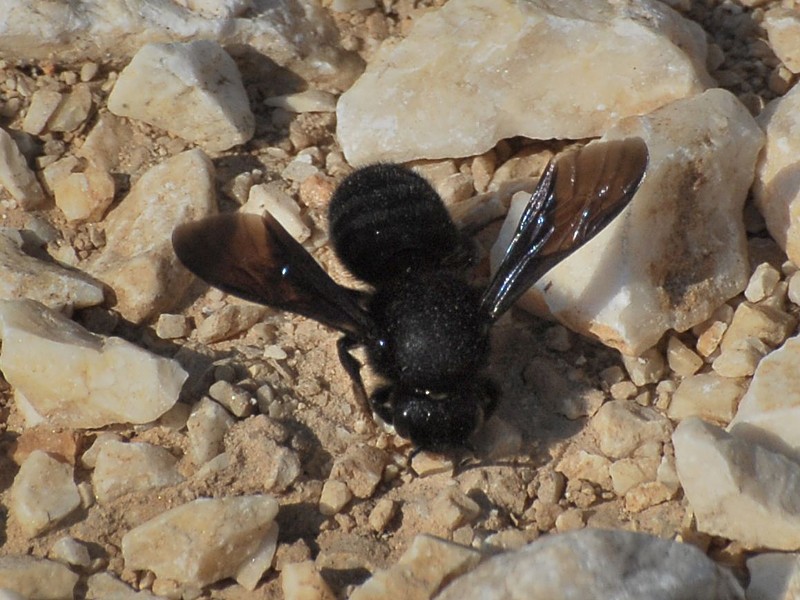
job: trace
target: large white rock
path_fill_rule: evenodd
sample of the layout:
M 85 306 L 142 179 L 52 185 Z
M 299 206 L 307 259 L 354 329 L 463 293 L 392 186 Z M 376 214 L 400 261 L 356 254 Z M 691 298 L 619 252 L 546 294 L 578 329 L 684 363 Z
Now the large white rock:
M 120 338 L 112 337 L 105 338 L 92 334 L 76 323 L 32 300 L 0 301 L 0 329 L 2 340 L 0 355 L 0 369 L 17 394 L 51 425 L 76 428 L 93 428 L 115 423 L 146 423 L 155 420 L 175 404 L 187 374 L 176 361 L 159 357 Z
M 750 385 L 739 404 L 735 417 L 730 423 L 729 430 L 736 436 L 748 438 L 776 451 L 786 452 L 800 460 L 800 381 L 797 376 L 797 368 L 800 363 L 800 337 L 792 337 L 784 345 L 768 355 L 760 361 Z
M 788 69 L 794 73 L 800 73 L 800 11 L 796 4 L 793 8 L 777 5 L 765 14 L 763 25 L 767 32 L 771 48 Z
M 585 246 L 551 270 L 521 298 L 520 305 L 540 315 L 551 315 L 575 331 L 595 337 L 629 355 L 639 355 L 657 342 L 668 328 L 683 331 L 707 319 L 720 304 L 742 291 L 748 282 L 749 272 L 742 208 L 752 181 L 756 158 L 763 142 L 763 135 L 747 109 L 728 91 L 714 89 L 689 99 L 677 101 L 648 115 L 624 120 L 606 135 L 607 140 L 639 135 L 647 142 L 651 158 L 646 177 L 632 203 L 621 216 Z M 524 204 L 513 204 L 500 235 L 491 253 L 494 268 L 504 254 Z
M 108 108 L 114 114 L 144 121 L 202 146 L 211 151 L 222 151 L 246 142 L 252 137 L 255 129 L 255 120 L 236 64 L 219 44 L 205 39 L 183 43 L 148 44 L 141 48 L 120 75 L 108 99 Z
M 163 513 L 129 532 L 122 538 L 122 549 L 126 569 L 153 571 L 158 577 L 196 586 L 204 586 L 236 574 L 260 549 L 265 538 L 273 533 L 271 526 L 278 511 L 278 503 L 269 496 L 254 495 L 213 499 L 198 499 Z
M 800 85 L 796 85 L 784 96 L 776 99 L 768 104 L 758 117 L 758 121 L 766 133 L 766 144 L 759 162 L 754 189 L 755 202 L 764 217 L 770 234 L 795 264 L 800 264 Z
M 44 600 L 62 600 L 74 598 L 74 589 L 79 579 L 79 575 L 71 571 L 67 566 L 55 561 L 29 556 L 1 556 L 0 561 L 0 590 L 10 590 L 19 594 L 22 598 Z
M 563 0 L 450 0 L 442 9 L 419 18 L 405 41 L 382 47 L 359 80 L 340 99 L 337 109 L 337 135 L 349 163 L 356 164 L 384 160 L 405 161 L 413 159 L 477 155 L 493 147 L 498 140 L 514 136 L 577 139 L 600 135 L 622 117 L 647 113 L 674 100 L 699 93 L 712 83 L 705 70 L 706 41 L 702 29 L 659 2 L 648 0 Z
M 49 60 L 56 55 L 61 63 L 75 61 L 120 59 L 130 57 L 145 43 L 208 39 L 227 47 L 243 49 L 246 54 L 256 52 L 262 68 L 277 65 L 308 79 L 328 82 L 344 90 L 359 73 L 362 63 L 354 54 L 343 50 L 339 42 L 339 34 L 331 15 L 315 0 L 242 1 L 228 10 L 194 10 L 189 3 L 172 0 L 72 0 L 68 2 L 53 2 L 49 0 L 3 0 L 3 17 L 0 21 L 0 55 L 9 60 Z
M 677 473 L 690 507 L 696 516 L 698 530 L 738 541 L 746 548 L 766 548 L 780 550 L 800 550 L 800 464 L 748 440 L 733 436 L 720 428 L 705 422 L 695 416 L 680 422 L 673 435 Z
M 20 233 L 15 230 L 0 231 L 0 299 L 9 300 L 26 298 L 38 301 L 53 309 L 63 309 L 84 308 L 101 304 L 104 300 L 104 292 L 102 284 L 82 272 L 65 268 L 53 262 L 45 262 L 23 252 L 23 241 Z
M 139 492 L 177 484 L 184 480 L 177 470 L 178 459 L 164 448 L 145 443 L 126 443 L 118 441 L 108 441 L 101 448 L 96 458 L 96 462 L 92 477 L 92 482 L 96 498 L 101 505 L 132 492 Z
M 791 600 L 800 597 L 800 556 L 795 553 L 764 553 L 748 558 L 747 563 L 750 579 L 747 589 L 747 600 Z
M 74 482 L 72 466 L 56 459 L 41 450 L 34 450 L 24 461 L 14 480 L 11 493 L 11 512 L 27 536 L 33 537 L 53 527 L 75 510 L 80 504 L 80 497 L 77 486 Z
M 193 277 L 180 263 L 172 250 L 171 235 L 176 225 L 204 217 L 216 212 L 216 201 L 213 164 L 201 150 L 189 150 L 173 157 L 148 170 L 134 185 L 128 195 L 105 219 L 107 244 L 96 260 L 87 264 L 87 270 L 114 290 L 116 297 L 116 308 L 128 320 L 139 323 L 159 313 L 167 312 L 178 303 Z
M 488 560 L 472 571 L 456 580 L 437 596 L 437 600 L 520 600 L 532 598 L 579 598 L 583 599 L 638 598 L 652 600 L 680 600 L 692 598 L 708 600 L 744 600 L 744 593 L 735 578 L 693 546 L 634 532 L 588 529 L 564 534 L 546 536 L 517 551 L 501 554 Z

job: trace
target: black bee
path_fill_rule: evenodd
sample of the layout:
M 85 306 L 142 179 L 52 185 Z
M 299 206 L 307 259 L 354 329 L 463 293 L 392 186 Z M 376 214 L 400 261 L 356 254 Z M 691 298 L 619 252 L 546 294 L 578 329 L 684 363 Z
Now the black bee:
M 469 240 L 456 228 L 437 193 L 424 178 L 397 164 L 377 164 L 354 171 L 335 191 L 329 207 L 330 237 L 337 256 L 353 274 L 374 287 L 370 295 L 336 284 L 303 247 L 271 215 L 223 214 L 177 227 L 172 239 L 176 254 L 187 268 L 211 285 L 239 297 L 309 317 L 344 333 L 338 343 L 339 357 L 361 401 L 420 449 L 462 446 L 492 412 L 498 401 L 497 387 L 483 373 L 489 355 L 489 328 L 539 278 L 610 223 L 630 201 L 644 176 L 648 161 L 647 147 L 639 137 L 595 144 L 559 156 L 549 163 L 520 219 L 517 231 L 491 283 L 482 293 L 467 283 L 457 268 L 469 255 Z M 364 346 L 370 365 L 387 382 L 367 397 L 360 373 L 361 365 L 349 351 L 356 346 Z

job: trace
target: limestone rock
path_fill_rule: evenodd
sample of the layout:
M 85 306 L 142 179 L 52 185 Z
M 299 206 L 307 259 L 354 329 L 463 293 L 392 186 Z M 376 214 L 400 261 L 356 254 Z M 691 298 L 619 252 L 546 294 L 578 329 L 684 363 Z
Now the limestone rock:
M 764 217 L 769 231 L 772 237 L 795 264 L 800 264 L 800 222 L 797 217 L 800 212 L 800 131 L 800 85 L 795 85 L 785 96 L 775 99 L 767 105 L 758 117 L 758 121 L 766 133 L 766 144 L 759 162 L 754 190 L 756 205 Z
M 114 114 L 144 121 L 216 152 L 225 150 L 248 141 L 254 133 L 255 122 L 238 69 L 232 58 L 217 43 L 206 40 L 144 45 L 120 74 L 108 100 L 109 110 Z
M 621 400 L 614 400 L 603 405 L 590 422 L 590 426 L 597 436 L 599 447 L 603 454 L 614 459 L 624 458 L 630 456 L 641 446 L 653 442 L 662 443 L 668 441 L 671 433 L 671 427 L 669 421 L 657 411 L 648 407 L 643 407 L 631 401 Z
M 81 504 L 78 489 L 73 479 L 73 467 L 61 462 L 46 453 L 36 449 L 25 460 L 15 478 L 11 494 L 11 512 L 27 536 L 33 537 L 53 527 L 75 510 Z
M 22 398 L 51 425 L 78 428 L 93 428 L 115 423 L 145 423 L 153 421 L 174 405 L 187 374 L 176 361 L 156 356 L 120 338 L 97 336 L 33 300 L 0 301 L 0 329 L 2 333 L 2 348 L 0 354 L 0 370 L 16 392 L 18 402 Z
M 126 569 L 153 571 L 157 577 L 202 587 L 233 575 L 259 550 L 265 537 L 270 533 L 272 524 L 278 510 L 278 504 L 272 497 L 254 495 L 213 499 L 198 499 L 168 511 L 128 532 L 122 539 L 122 549 Z
M 255 590 L 261 578 L 271 566 L 276 553 L 279 530 L 278 522 L 273 522 L 256 550 L 242 566 L 237 571 L 234 577 L 238 584 L 251 592 Z
M 795 553 L 764 553 L 752 557 L 747 560 L 747 566 L 750 576 L 750 580 L 747 590 L 747 600 L 790 600 L 800 596 L 800 556 Z
M 234 418 L 219 404 L 204 396 L 194 407 L 186 425 L 192 459 L 196 465 L 202 465 L 224 451 L 224 437 L 227 431 L 234 422 Z
M 778 452 L 788 452 L 800 460 L 800 382 L 797 377 L 797 366 L 800 359 L 800 337 L 792 337 L 782 347 L 770 354 L 759 363 L 749 388 L 742 398 L 735 416 L 730 425 L 730 431 L 740 437 L 746 437 Z
M 281 582 L 284 598 L 295 598 L 305 600 L 335 600 L 335 596 L 317 569 L 313 561 L 296 562 L 284 566 L 281 572 Z
M 178 303 L 193 277 L 179 262 L 172 249 L 170 236 L 177 225 L 204 217 L 216 212 L 213 167 L 207 156 L 199 150 L 190 150 L 173 157 L 147 171 L 133 186 L 130 192 L 106 218 L 106 246 L 96 259 L 86 265 L 89 272 L 110 286 L 116 294 L 116 308 L 127 319 L 139 323 L 157 314 L 168 311 Z
M 16 592 L 23 598 L 41 600 L 66 600 L 74 597 L 74 589 L 80 577 L 63 564 L 50 560 L 28 556 L 1 556 L 0 561 L 0 589 Z
M 4 6 L 6 18 L 0 23 L 0 55 L 9 60 L 48 60 L 57 55 L 62 63 L 88 60 L 105 61 L 130 57 L 146 43 L 175 42 L 190 39 L 214 40 L 224 47 L 243 48 L 254 53 L 266 75 L 277 74 L 276 65 L 305 78 L 343 89 L 351 83 L 361 70 L 361 61 L 353 54 L 342 49 L 337 28 L 330 14 L 313 0 L 281 0 L 277 2 L 243 2 L 234 10 L 219 10 L 220 2 L 211 3 L 215 10 L 209 11 L 172 0 L 77 0 L 67 3 L 54 3 L 47 0 L 7 0 Z
M 377 486 L 381 482 L 384 468 L 388 462 L 388 458 L 385 452 L 373 446 L 362 444 L 351 447 L 340 457 L 336 460 L 331 470 L 330 478 L 344 481 L 355 496 L 362 499 L 371 497 Z
M 673 435 L 677 472 L 690 507 L 696 516 L 698 531 L 735 540 L 746 548 L 767 548 L 779 550 L 800 550 L 800 464 L 748 440 L 733 436 L 716 426 L 706 423 L 695 417 L 690 417 L 679 424 Z
M 139 492 L 177 484 L 183 480 L 176 467 L 178 460 L 164 448 L 145 443 L 126 443 L 115 441 L 109 441 L 103 445 L 97 456 L 92 481 L 96 497 L 100 504 L 106 504 L 119 497 L 132 492 Z
M 350 600 L 377 600 L 387 598 L 430 598 L 448 582 L 476 565 L 480 559 L 480 553 L 472 549 L 427 535 L 423 534 L 415 537 L 411 544 L 395 565 L 384 571 L 378 571 L 374 575 L 351 594 Z
M 340 98 L 337 108 L 337 134 L 348 161 L 353 165 L 383 160 L 404 161 L 419 158 L 437 158 L 476 155 L 491 149 L 499 139 L 518 136 L 540 139 L 559 138 L 577 139 L 600 135 L 622 117 L 647 113 L 672 101 L 702 92 L 712 82 L 704 69 L 706 43 L 701 29 L 658 2 L 641 0 L 583 2 L 571 0 L 556 3 L 545 0 L 458 0 L 418 19 L 408 37 L 397 44 L 382 47 L 359 80 Z
M 35 176 L 28 166 L 25 158 L 20 151 L 14 140 L 4 129 L 0 128 L 0 187 L 4 188 L 19 204 L 25 210 L 41 209 L 46 202 L 46 197 L 42 188 Z
M 493 557 L 469 573 L 457 579 L 438 596 L 436 600 L 520 600 L 530 598 L 647 598 L 651 600 L 679 600 L 687 598 L 702 598 L 706 600 L 744 600 L 744 593 L 732 575 L 716 565 L 698 549 L 690 545 L 658 538 L 641 533 L 589 529 L 542 538 L 517 551 Z
M 153 594 L 146 590 L 136 591 L 112 575 L 108 572 L 100 572 L 88 577 L 86 595 L 87 600 L 164 600 L 164 598 Z
M 672 420 L 681 420 L 690 416 L 697 416 L 709 421 L 722 425 L 728 424 L 735 414 L 739 401 L 746 389 L 746 382 L 742 380 L 723 377 L 715 373 L 703 373 L 684 378 L 679 385 L 672 397 L 667 414 Z
M 53 190 L 56 204 L 64 214 L 68 221 L 90 221 L 95 222 L 101 220 L 114 198 L 115 186 L 112 176 L 106 171 L 91 166 L 81 173 L 72 173 L 54 183 Z
M 15 230 L 6 230 L 0 234 L 0 298 L 5 300 L 28 299 L 35 300 L 55 309 L 85 308 L 101 304 L 104 300 L 104 290 L 100 282 L 79 271 L 65 268 L 56 263 L 40 260 L 24 252 L 20 233 Z
M 680 100 L 644 116 L 625 120 L 608 133 L 609 140 L 639 135 L 647 142 L 651 158 L 646 177 L 632 204 L 615 221 L 583 247 L 550 271 L 521 298 L 519 305 L 538 314 L 551 315 L 572 329 L 592 336 L 628 355 L 639 355 L 657 342 L 668 328 L 682 332 L 708 319 L 721 303 L 742 291 L 750 278 L 745 233 L 741 215 L 764 136 L 744 106 L 730 93 L 716 88 L 688 100 Z M 512 205 L 502 232 L 492 251 L 492 264 L 495 269 L 509 242 L 523 205 Z
M 770 46 L 777 56 L 789 70 L 796 74 L 800 72 L 800 11 L 795 4 L 794 8 L 775 6 L 777 7 L 765 13 L 764 24 L 770 42 Z

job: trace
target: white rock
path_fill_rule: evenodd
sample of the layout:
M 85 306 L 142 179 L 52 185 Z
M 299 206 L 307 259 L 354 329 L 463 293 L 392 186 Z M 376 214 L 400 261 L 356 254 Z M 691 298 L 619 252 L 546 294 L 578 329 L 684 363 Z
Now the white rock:
M 309 227 L 303 221 L 300 214 L 300 208 L 290 196 L 281 190 L 270 184 L 258 184 L 250 188 L 247 204 L 242 206 L 242 212 L 263 215 L 268 212 L 281 224 L 294 239 L 301 243 L 307 240 L 311 234 Z
M 176 361 L 156 356 L 120 338 L 104 338 L 90 333 L 77 324 L 33 301 L 0 301 L 0 329 L 2 333 L 2 349 L 0 353 L 0 369 L 8 382 L 50 425 L 77 428 L 97 428 L 113 423 L 145 423 L 153 421 L 174 405 L 187 374 Z
M 106 218 L 106 246 L 96 259 L 87 264 L 87 270 L 114 290 L 117 301 L 115 308 L 128 320 L 139 323 L 157 314 L 168 311 L 178 303 L 192 280 L 191 274 L 180 264 L 171 247 L 171 233 L 177 225 L 204 217 L 216 212 L 216 202 L 213 164 L 201 150 L 190 150 L 173 157 L 147 171 L 133 186 L 130 192 Z
M 263 575 L 270 567 L 274 558 L 277 547 L 279 528 L 277 523 L 273 522 L 262 540 L 261 544 L 245 563 L 238 569 L 234 577 L 238 584 L 250 591 L 254 591 Z
M 665 363 L 663 355 L 656 348 L 652 348 L 635 357 L 622 355 L 623 363 L 632 381 L 636 386 L 641 387 L 652 383 L 656 383 L 663 377 L 665 370 Z
M 163 597 L 155 595 L 146 590 L 136 591 L 108 572 L 101 572 L 88 577 L 86 595 L 87 600 L 165 600 Z
M 204 344 L 213 343 L 234 337 L 247 330 L 263 318 L 269 309 L 265 307 L 252 304 L 227 304 L 214 312 L 201 322 L 197 329 L 197 339 Z
M 747 593 L 747 600 L 789 600 L 800 597 L 800 558 L 799 554 L 775 553 L 762 553 L 747 559 L 747 566 L 750 577 Z
M 264 55 L 262 68 L 267 75 L 274 72 L 267 65 L 276 64 L 303 78 L 345 89 L 359 73 L 362 62 L 353 54 L 342 50 L 336 25 L 330 14 L 319 3 L 302 0 L 285 0 L 269 3 L 248 2 L 246 15 L 242 11 L 242 3 L 196 2 L 176 2 L 172 0 L 77 0 L 67 3 L 53 3 L 46 0 L 4 0 L 5 17 L 0 24 L 0 55 L 9 60 L 47 60 L 57 55 L 64 64 L 89 60 L 108 62 L 110 58 L 129 58 L 146 43 L 182 41 L 188 39 L 213 39 L 224 47 L 243 48 Z M 202 7 L 214 7 L 210 12 Z
M 337 108 L 337 135 L 349 163 L 360 164 L 382 160 L 406 161 L 413 159 L 476 155 L 491 149 L 498 140 L 519 135 L 538 139 L 561 138 L 578 139 L 600 135 L 622 117 L 648 112 L 677 99 L 697 94 L 712 83 L 704 68 L 706 47 L 703 31 L 659 2 L 640 0 L 582 2 L 578 0 L 509 2 L 500 0 L 456 0 L 418 19 L 409 35 L 401 43 L 384 45 L 373 58 L 364 75 L 340 98 Z
M 234 422 L 234 418 L 219 404 L 204 396 L 192 410 L 191 414 L 186 424 L 192 459 L 196 465 L 202 465 L 224 451 L 223 439 L 226 432 Z
M 39 89 L 32 95 L 29 107 L 22 124 L 22 130 L 33 135 L 39 135 L 45 128 L 47 122 L 53 114 L 59 105 L 62 99 L 62 94 L 56 90 L 46 89 Z
M 11 512 L 27 537 L 33 537 L 53 527 L 70 514 L 80 505 L 80 498 L 77 487 L 73 479 L 73 470 L 71 466 L 57 460 L 41 450 L 34 450 L 24 461 L 14 480 L 11 493 Z
M 746 299 L 751 302 L 758 302 L 770 295 L 781 278 L 781 273 L 774 267 L 768 263 L 762 263 L 757 266 L 752 275 L 744 292 Z
M 198 499 L 163 513 L 129 532 L 122 539 L 122 550 L 126 569 L 153 571 L 157 577 L 201 587 L 236 574 L 261 547 L 265 537 L 271 534 L 271 527 L 278 510 L 278 504 L 272 497 L 255 495 L 212 499 Z
M 64 214 L 68 221 L 100 221 L 113 201 L 115 190 L 114 178 L 107 172 L 91 166 L 81 173 L 72 173 L 54 183 L 53 190 L 56 204 Z
M 677 472 L 690 507 L 696 516 L 698 531 L 738 541 L 744 548 L 767 548 L 779 550 L 795 550 L 800 548 L 800 464 L 750 441 L 732 435 L 695 417 L 690 417 L 679 424 L 673 435 Z
M 677 337 L 673 335 L 669 337 L 667 348 L 667 361 L 671 370 L 681 377 L 687 377 L 693 375 L 702 367 L 704 363 L 703 359 L 688 347 Z
M 474 567 L 480 560 L 480 553 L 472 549 L 424 534 L 415 537 L 408 548 L 395 565 L 384 571 L 378 571 L 350 595 L 350 600 L 378 600 L 384 598 L 432 598 L 443 584 Z
M 669 421 L 657 411 L 651 408 L 640 406 L 634 402 L 623 400 L 616 400 L 606 403 L 600 408 L 590 422 L 591 429 L 595 432 L 601 452 L 607 456 L 614 459 L 624 458 L 630 456 L 643 445 L 653 442 L 662 443 L 668 441 L 671 433 L 671 427 Z
M 0 589 L 14 591 L 26 600 L 65 600 L 74 598 L 74 589 L 79 579 L 78 575 L 62 564 L 54 561 L 30 556 L 1 556 L 0 561 Z
M 797 7 L 792 8 L 776 6 L 765 14 L 763 25 L 767 32 L 771 49 L 790 71 L 796 74 L 800 72 L 800 12 Z
M 254 133 L 255 123 L 238 69 L 233 60 L 218 43 L 206 40 L 162 44 L 148 44 L 141 48 L 121 73 L 108 99 L 109 110 L 115 114 L 145 121 L 215 152 L 225 150 L 248 141 Z
M 281 572 L 281 585 L 284 598 L 300 600 L 335 600 L 335 596 L 317 569 L 314 562 L 309 560 L 299 563 L 291 563 L 284 566 Z
M 638 355 L 656 343 L 668 328 L 684 331 L 706 320 L 720 304 L 743 290 L 749 278 L 746 239 L 741 216 L 763 135 L 747 110 L 732 94 L 716 88 L 688 100 L 677 101 L 646 116 L 627 119 L 608 133 L 609 140 L 638 135 L 646 140 L 651 155 L 646 177 L 630 208 L 590 242 L 549 272 L 523 296 L 518 305 L 540 314 L 550 314 L 572 329 L 593 336 L 629 355 Z M 492 250 L 493 269 L 497 265 L 510 239 L 500 236 Z M 516 222 L 520 217 L 509 212 L 507 219 Z
M 773 450 L 781 452 L 791 451 L 796 458 L 800 460 L 800 382 L 797 377 L 797 366 L 800 362 L 800 337 L 792 337 L 783 346 L 769 355 L 760 362 L 749 387 L 739 403 L 737 412 L 728 429 L 738 437 L 745 437 Z
M 87 546 L 83 543 L 69 536 L 64 536 L 54 543 L 48 554 L 50 558 L 69 565 L 85 568 L 90 566 L 91 560 Z
M 346 482 L 348 487 L 357 498 L 370 498 L 382 479 L 384 469 L 389 459 L 382 450 L 365 444 L 358 444 L 348 448 L 346 452 L 335 461 L 331 469 L 330 478 Z
M 4 265 L 0 273 L 0 298 L 5 300 L 26 299 L 36 300 L 54 309 L 63 309 L 84 308 L 101 304 L 104 300 L 104 292 L 102 283 L 79 271 L 63 268 L 56 263 L 43 261 L 26 254 L 22 249 L 22 238 L 16 230 L 0 231 L 0 264 Z
M 46 203 L 46 197 L 42 188 L 14 140 L 4 129 L 0 127 L 0 187 L 4 188 L 19 204 L 25 211 L 40 208 Z
M 333 94 L 320 90 L 311 89 L 293 94 L 272 97 L 264 99 L 264 105 L 272 107 L 281 108 L 290 112 L 302 113 L 311 112 L 334 112 L 336 109 L 336 98 Z
M 794 264 L 800 264 L 800 222 L 796 219 L 786 217 L 796 213 L 800 208 L 800 187 L 796 183 L 800 169 L 800 108 L 800 85 L 795 85 L 787 94 L 770 102 L 759 115 L 758 122 L 766 133 L 766 144 L 759 162 L 756 180 L 753 188 L 756 205 L 764 217 L 770 234 Z
M 88 84 L 82 83 L 74 86 L 71 91 L 64 95 L 59 104 L 47 122 L 46 129 L 50 131 L 59 132 L 69 132 L 76 129 L 85 122 L 89 115 L 92 105 L 92 98 L 90 88 Z
M 164 448 L 146 443 L 129 443 L 110 441 L 102 445 L 97 457 L 94 470 L 92 474 L 92 482 L 97 500 L 101 505 L 109 503 L 115 499 L 131 492 L 140 492 L 178 484 L 183 480 L 176 467 L 178 460 Z
M 346 483 L 333 479 L 328 479 L 323 485 L 319 501 L 319 509 L 320 513 L 326 516 L 331 516 L 340 512 L 351 500 L 353 495 Z
M 739 401 L 746 389 L 746 380 L 723 377 L 715 373 L 703 373 L 684 378 L 679 385 L 672 397 L 667 414 L 672 420 L 681 420 L 691 416 L 697 416 L 709 421 L 724 425 L 730 422 L 736 411 Z
M 528 598 L 582 598 L 591 599 L 630 598 L 647 598 L 651 600 L 675 600 L 687 598 L 702 598 L 706 600 L 744 600 L 744 593 L 735 578 L 712 561 L 694 546 L 633 532 L 588 529 L 569 533 L 544 537 L 519 550 L 491 558 L 469 573 L 456 580 L 437 596 L 437 600 L 520 600 Z
M 161 339 L 174 339 L 187 337 L 191 332 L 191 327 L 190 320 L 185 315 L 177 314 L 169 314 L 165 313 L 160 315 L 156 324 L 156 335 Z

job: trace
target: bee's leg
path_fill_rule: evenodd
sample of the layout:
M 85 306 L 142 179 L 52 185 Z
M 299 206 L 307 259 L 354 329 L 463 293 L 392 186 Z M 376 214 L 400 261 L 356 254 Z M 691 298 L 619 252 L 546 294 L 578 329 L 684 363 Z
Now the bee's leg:
M 354 394 L 361 410 L 365 416 L 369 417 L 368 421 L 372 424 L 372 416 L 366 390 L 360 372 L 362 365 L 349 351 L 360 343 L 348 336 L 343 336 L 338 340 L 337 345 L 338 355 L 341 363 L 345 371 L 351 378 Z

